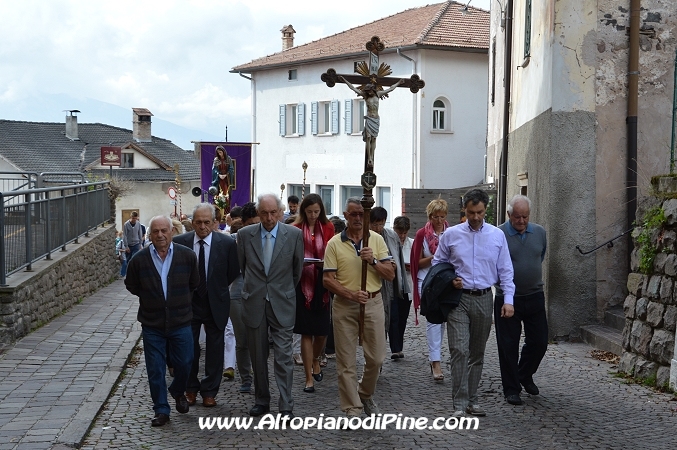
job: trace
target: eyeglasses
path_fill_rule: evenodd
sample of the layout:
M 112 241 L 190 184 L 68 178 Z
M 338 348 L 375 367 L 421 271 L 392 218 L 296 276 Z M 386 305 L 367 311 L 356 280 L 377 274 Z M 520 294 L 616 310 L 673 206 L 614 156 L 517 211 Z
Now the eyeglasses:
M 360 213 L 355 212 L 351 213 L 347 213 L 347 215 L 353 218 L 363 217 L 364 215 L 364 213 Z

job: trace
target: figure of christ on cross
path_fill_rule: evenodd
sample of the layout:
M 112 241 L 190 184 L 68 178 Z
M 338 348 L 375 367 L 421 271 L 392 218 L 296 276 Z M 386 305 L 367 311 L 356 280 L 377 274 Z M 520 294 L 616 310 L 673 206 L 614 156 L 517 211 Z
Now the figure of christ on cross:
M 377 86 L 370 83 L 365 85 L 363 89 L 359 89 L 349 82 L 342 76 L 338 75 L 338 79 L 345 84 L 358 95 L 364 98 L 367 110 L 365 117 L 365 122 L 363 132 L 363 140 L 365 143 L 365 171 L 373 171 L 376 142 L 379 133 L 380 119 L 378 112 L 380 99 L 388 97 L 386 96 L 399 86 L 404 83 L 404 79 L 399 80 L 386 90 L 378 90 Z

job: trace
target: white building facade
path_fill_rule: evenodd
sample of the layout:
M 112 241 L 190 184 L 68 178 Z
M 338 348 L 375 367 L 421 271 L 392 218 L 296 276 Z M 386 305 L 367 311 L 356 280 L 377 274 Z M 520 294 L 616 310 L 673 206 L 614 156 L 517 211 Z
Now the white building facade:
M 364 103 L 348 86 L 338 83 L 332 89 L 319 79 L 330 67 L 340 74 L 354 74 L 356 63 L 369 60 L 364 45 L 372 36 L 408 20 L 408 15 L 439 17 L 438 26 L 451 26 L 454 20 L 461 20 L 460 4 L 452 1 L 411 10 L 332 36 L 236 67 L 231 71 L 251 77 L 252 95 L 254 188 L 256 193 L 279 192 L 286 199 L 287 195 L 315 192 L 323 198 L 328 214 L 341 215 L 347 197 L 363 195 L 359 179 L 364 170 L 365 151 L 362 138 Z M 425 87 L 415 95 L 405 88 L 398 88 L 379 104 L 381 123 L 376 147 L 374 171 L 378 177 L 374 194 L 375 204 L 389 211 L 389 222 L 402 212 L 402 188 L 439 189 L 473 185 L 483 181 L 485 160 L 488 66 L 487 47 L 489 12 L 474 9 L 478 39 L 469 47 L 458 47 L 449 39 L 442 45 L 434 46 L 422 41 L 391 37 L 384 31 L 379 36 L 387 47 L 380 55 L 380 62 L 388 64 L 392 71 L 391 77 L 408 78 L 416 72 L 425 82 Z M 306 55 L 331 53 L 337 47 L 342 47 L 333 56 L 317 58 Z M 412 29 L 412 35 L 419 36 L 421 30 Z M 304 161 L 307 165 L 304 185 Z M 430 23 L 421 18 L 422 26 Z

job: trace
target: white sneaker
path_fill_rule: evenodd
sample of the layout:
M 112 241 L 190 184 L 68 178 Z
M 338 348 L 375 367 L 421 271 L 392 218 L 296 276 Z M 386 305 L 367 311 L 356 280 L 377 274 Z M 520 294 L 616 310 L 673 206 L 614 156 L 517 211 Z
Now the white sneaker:
M 376 415 L 380 414 L 380 411 L 377 404 L 374 402 L 372 398 L 368 398 L 370 399 L 361 399 L 362 405 L 363 403 L 363 408 L 366 415 L 369 416 L 373 414 Z
M 462 411 L 458 410 L 460 411 L 455 411 L 452 415 L 452 417 L 458 418 L 462 418 L 466 416 L 466 413 L 463 411 Z

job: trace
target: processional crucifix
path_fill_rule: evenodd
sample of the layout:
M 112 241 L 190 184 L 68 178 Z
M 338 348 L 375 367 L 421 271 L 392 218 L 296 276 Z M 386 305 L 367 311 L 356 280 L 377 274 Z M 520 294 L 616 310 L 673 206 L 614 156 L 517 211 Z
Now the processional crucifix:
M 389 65 L 385 63 L 379 63 L 379 53 L 385 49 L 385 45 L 381 42 L 378 36 L 374 36 L 366 45 L 370 58 L 368 67 L 364 61 L 357 64 L 357 72 L 361 75 L 339 74 L 331 68 L 321 75 L 321 80 L 326 83 L 328 87 L 333 87 L 337 83 L 344 83 L 359 96 L 365 100 L 366 110 L 363 137 L 365 144 L 365 159 L 364 172 L 361 177 L 361 184 L 363 188 L 363 195 L 361 199 L 361 204 L 364 209 L 363 224 L 363 247 L 368 247 L 369 235 L 370 210 L 374 203 L 372 191 L 376 184 L 376 176 L 374 172 L 374 161 L 376 142 L 380 125 L 380 119 L 378 112 L 380 99 L 386 99 L 389 93 L 398 87 L 408 87 L 412 93 L 416 93 L 426 85 L 416 73 L 407 79 L 388 77 L 392 72 Z M 359 343 L 361 346 L 364 330 L 364 319 L 365 307 L 361 304 L 359 322 Z M 367 271 L 367 261 L 362 261 L 361 290 L 366 291 Z M 385 91 L 382 86 L 390 86 Z M 354 84 L 362 84 L 356 88 Z

